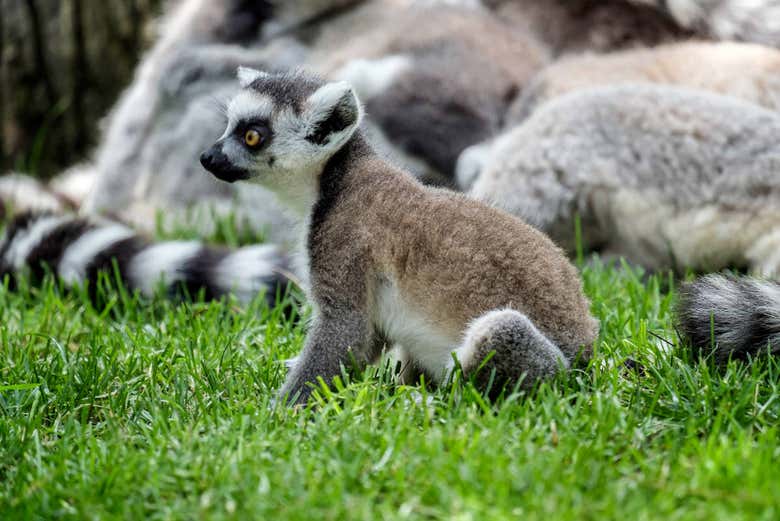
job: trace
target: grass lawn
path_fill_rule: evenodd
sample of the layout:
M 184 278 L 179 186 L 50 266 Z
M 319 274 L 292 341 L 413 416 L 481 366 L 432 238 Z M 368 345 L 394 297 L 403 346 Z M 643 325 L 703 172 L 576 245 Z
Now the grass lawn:
M 677 344 L 671 318 L 674 282 L 668 276 L 642 278 L 638 273 L 595 265 L 584 268 L 585 287 L 603 327 L 593 362 L 527 395 L 514 395 L 489 404 L 465 381 L 434 392 L 393 385 L 385 370 L 374 368 L 353 376 L 350 383 L 320 397 L 316 406 L 303 410 L 274 410 L 268 403 L 286 373 L 280 360 L 294 355 L 302 346 L 303 329 L 257 301 L 244 309 L 230 303 L 172 305 L 163 299 L 141 302 L 120 291 L 109 292 L 107 307 L 96 310 L 82 291 L 62 291 L 51 281 L 38 288 L 0 289 L 0 519 L 360 519 L 520 519 L 524 520 L 603 519 L 777 519 L 780 514 L 778 362 L 766 359 L 716 370 L 710 363 L 689 360 Z

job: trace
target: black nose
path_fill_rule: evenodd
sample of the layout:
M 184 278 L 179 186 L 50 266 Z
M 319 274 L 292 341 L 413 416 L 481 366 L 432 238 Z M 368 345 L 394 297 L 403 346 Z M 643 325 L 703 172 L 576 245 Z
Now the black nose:
M 210 148 L 202 153 L 200 156 L 200 163 L 206 170 L 210 171 L 214 168 L 215 164 L 215 157 L 213 152 L 213 148 Z
M 221 151 L 221 145 L 218 143 L 200 155 L 200 161 L 202 166 L 216 177 L 221 180 L 229 182 L 234 182 L 238 180 L 244 180 L 250 177 L 248 171 L 231 163 L 230 159 Z

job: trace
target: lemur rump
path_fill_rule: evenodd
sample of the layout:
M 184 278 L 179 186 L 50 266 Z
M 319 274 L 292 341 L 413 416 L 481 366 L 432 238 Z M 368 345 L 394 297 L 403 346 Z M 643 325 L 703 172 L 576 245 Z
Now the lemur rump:
M 220 179 L 258 182 L 277 192 L 307 223 L 305 246 L 314 319 L 303 350 L 280 393 L 291 403 L 305 403 L 320 377 L 327 382 L 339 373 L 341 364 L 368 363 L 378 358 L 385 344 L 399 344 L 415 371 L 421 371 L 440 383 L 454 367 L 453 352 L 466 374 L 473 374 L 485 358 L 494 351 L 485 369 L 496 385 L 521 381 L 529 385 L 568 366 L 577 357 L 588 359 L 598 331 L 577 272 L 564 255 L 546 236 L 506 213 L 449 191 L 426 187 L 379 157 L 365 141 L 359 129 L 363 111 L 352 87 L 345 83 L 323 83 L 300 74 L 272 75 L 241 68 L 238 75 L 244 89 L 229 103 L 226 133 L 201 158 L 203 165 Z

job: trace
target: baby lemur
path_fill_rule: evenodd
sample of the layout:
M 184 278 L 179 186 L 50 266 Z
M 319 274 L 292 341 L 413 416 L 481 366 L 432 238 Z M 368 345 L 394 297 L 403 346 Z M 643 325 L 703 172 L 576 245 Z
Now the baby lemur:
M 413 375 L 426 374 L 434 383 L 445 380 L 458 362 L 465 374 L 490 391 L 519 382 L 526 387 L 569 366 L 576 358 L 589 359 L 598 330 L 576 269 L 546 236 L 507 213 L 461 195 L 423 185 L 376 154 L 361 134 L 362 108 L 352 87 L 346 82 L 326 83 L 300 73 L 269 74 L 241 67 L 238 75 L 242 89 L 228 105 L 228 125 L 222 137 L 200 157 L 203 166 L 221 180 L 257 182 L 276 192 L 306 222 L 305 251 L 314 316 L 306 342 L 280 393 L 289 404 L 305 403 L 320 378 L 329 383 L 343 365 L 372 363 L 387 345 L 399 345 Z

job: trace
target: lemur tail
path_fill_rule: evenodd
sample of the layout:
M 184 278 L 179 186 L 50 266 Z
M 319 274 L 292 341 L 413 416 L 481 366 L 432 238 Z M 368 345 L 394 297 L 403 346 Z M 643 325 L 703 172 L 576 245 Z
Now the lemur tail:
M 43 276 L 47 266 L 67 284 L 75 284 L 87 281 L 94 287 L 101 271 L 112 270 L 115 262 L 124 285 L 149 297 L 158 289 L 161 280 L 172 293 L 185 290 L 193 297 L 203 291 L 206 299 L 214 299 L 230 293 L 245 303 L 263 291 L 270 304 L 275 303 L 278 290 L 284 290 L 287 284 L 288 263 L 286 258 L 275 245 L 251 246 L 230 250 L 208 246 L 196 241 L 151 242 L 120 223 L 61 214 L 28 212 L 18 215 L 9 223 L 0 239 L 0 280 L 7 274 L 14 275 L 28 270 L 33 278 Z
M 773 352 L 780 349 L 780 283 L 747 277 L 735 277 L 719 275 L 706 275 L 682 287 L 677 309 L 678 328 L 682 337 L 689 342 L 696 355 L 713 355 L 716 361 L 722 363 L 730 358 L 742 358 L 767 350 L 768 346 Z

